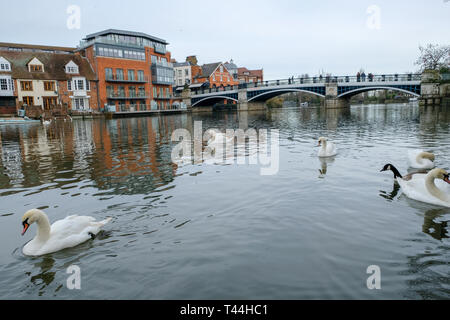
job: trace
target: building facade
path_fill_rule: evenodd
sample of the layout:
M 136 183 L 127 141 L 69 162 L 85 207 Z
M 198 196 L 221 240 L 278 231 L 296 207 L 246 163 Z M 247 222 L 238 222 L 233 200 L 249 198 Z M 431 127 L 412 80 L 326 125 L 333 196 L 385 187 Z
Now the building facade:
M 14 114 L 16 110 L 16 103 L 17 93 L 14 79 L 12 77 L 12 67 L 10 62 L 6 59 L 0 54 L 0 115 L 5 114 Z
M 257 70 L 248 70 L 247 68 L 243 67 L 242 68 L 238 68 L 238 79 L 239 83 L 248 83 L 263 82 L 264 80 L 263 73 L 263 69 Z
M 209 83 L 209 88 L 217 88 L 238 85 L 239 83 L 238 81 L 234 80 L 232 75 L 226 68 L 222 62 L 216 62 L 218 63 L 205 64 L 200 67 L 202 68 L 196 68 L 193 72 L 193 84 Z
M 171 62 L 171 54 L 165 49 L 168 43 L 164 40 L 142 33 L 111 29 L 89 35 L 81 42 L 78 51 L 90 61 L 98 78 L 99 103 L 103 107 L 114 105 L 117 111 L 124 111 L 166 109 L 170 108 L 173 96 L 172 89 L 174 82 L 173 66 Z
M 6 81 L 7 86 L 1 86 L 7 89 L 9 95 L 1 100 L 3 105 L 8 104 L 8 110 L 3 109 L 3 113 L 14 114 L 18 108 L 30 106 L 37 106 L 44 110 L 51 110 L 55 108 L 64 106 L 71 110 L 84 111 L 98 110 L 97 88 L 96 77 L 87 59 L 78 54 L 70 53 L 55 53 L 51 51 L 46 52 L 44 47 L 40 50 L 36 49 L 18 50 L 20 45 L 16 44 L 13 50 L 9 50 L 4 47 L 0 46 L 0 61 L 8 61 L 9 74 L 0 71 L 0 84 Z

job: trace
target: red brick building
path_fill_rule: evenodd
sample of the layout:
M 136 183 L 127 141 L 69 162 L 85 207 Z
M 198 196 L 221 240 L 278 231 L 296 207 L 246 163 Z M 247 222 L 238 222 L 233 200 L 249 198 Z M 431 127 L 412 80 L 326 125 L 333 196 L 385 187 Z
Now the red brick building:
M 173 98 L 172 87 L 174 80 L 173 67 L 170 52 L 166 51 L 167 41 L 142 33 L 111 29 L 89 35 L 82 41 L 78 50 L 83 55 L 87 57 L 98 77 L 98 84 L 99 102 L 102 107 L 114 105 L 117 111 L 138 110 L 167 109 L 171 107 Z
M 238 79 L 240 83 L 248 83 L 263 82 L 264 80 L 263 73 L 263 69 L 257 70 L 248 70 L 247 68 L 243 67 L 242 68 L 238 68 Z
M 215 62 L 217 63 L 205 64 L 202 66 L 192 66 L 192 84 L 209 83 L 209 88 L 215 88 L 231 86 L 237 85 L 240 83 L 234 79 L 232 75 L 227 69 L 222 62 Z

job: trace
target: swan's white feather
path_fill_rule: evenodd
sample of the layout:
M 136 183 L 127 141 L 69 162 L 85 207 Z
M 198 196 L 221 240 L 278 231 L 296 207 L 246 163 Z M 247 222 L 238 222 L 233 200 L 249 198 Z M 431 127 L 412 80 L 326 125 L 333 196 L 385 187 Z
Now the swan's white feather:
M 442 180 L 436 179 L 435 184 L 439 189 L 448 195 L 448 202 L 437 198 L 431 194 L 428 190 L 426 186 L 426 174 L 415 174 L 409 182 L 399 178 L 397 180 L 402 189 L 403 193 L 409 198 L 422 202 L 428 203 L 441 206 L 450 207 L 450 185 Z
M 420 163 L 417 160 L 418 155 L 423 152 L 425 151 L 421 150 L 409 150 L 408 153 L 409 166 L 412 168 L 419 169 L 433 169 L 435 166 L 434 162 L 429 159 L 422 159 Z
M 44 242 L 40 241 L 36 238 L 25 245 L 23 249 L 23 253 L 28 256 L 39 256 L 59 251 L 68 248 L 74 247 L 91 239 L 91 234 L 96 235 L 100 232 L 102 227 L 112 220 L 109 218 L 103 221 L 97 221 L 92 217 L 73 215 L 75 216 L 69 216 L 64 219 L 57 221 L 51 225 L 50 236 L 48 240 Z
M 326 148 L 320 148 L 318 156 L 322 158 L 328 157 L 332 157 L 337 155 L 337 149 L 334 143 L 330 142 L 327 142 Z

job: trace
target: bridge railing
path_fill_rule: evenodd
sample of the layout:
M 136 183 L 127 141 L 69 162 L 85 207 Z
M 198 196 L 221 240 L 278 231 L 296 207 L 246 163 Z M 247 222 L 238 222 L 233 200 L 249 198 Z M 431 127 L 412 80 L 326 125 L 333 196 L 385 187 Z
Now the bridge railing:
M 241 89 L 252 88 L 259 88 L 276 86 L 297 85 L 309 84 L 313 85 L 333 83 L 343 84 L 348 83 L 359 83 L 382 82 L 398 82 L 421 81 L 421 74 L 414 74 L 395 74 L 373 75 L 372 74 L 355 76 L 329 76 L 307 77 L 293 77 L 288 79 L 272 80 L 248 83 L 242 83 L 236 86 L 231 86 L 193 90 L 193 95 L 223 92 Z

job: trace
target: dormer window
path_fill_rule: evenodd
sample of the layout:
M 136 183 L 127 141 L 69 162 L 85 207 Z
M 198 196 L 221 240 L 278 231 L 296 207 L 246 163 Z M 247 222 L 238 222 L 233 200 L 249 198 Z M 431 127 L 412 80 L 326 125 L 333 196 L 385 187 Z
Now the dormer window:
M 79 68 L 77 64 L 76 64 L 72 61 L 71 61 L 65 66 L 65 70 L 67 74 L 79 74 Z
M 33 58 L 28 64 L 29 72 L 44 72 L 44 66 L 37 58 Z
M 43 70 L 41 65 L 30 65 L 30 72 L 42 72 Z
M 2 57 L 0 57 L 0 71 L 7 72 L 11 71 L 11 66 L 9 62 L 5 59 Z

